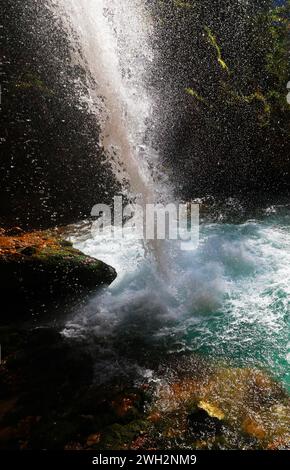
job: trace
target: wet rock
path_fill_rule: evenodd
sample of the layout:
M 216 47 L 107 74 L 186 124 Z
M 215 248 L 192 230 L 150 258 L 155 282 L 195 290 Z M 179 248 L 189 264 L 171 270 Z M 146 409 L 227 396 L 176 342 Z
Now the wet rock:
M 0 400 L 0 420 L 2 421 L 5 416 L 6 415 L 12 410 L 13 410 L 16 404 L 17 400 L 14 398 L 15 399 L 4 400 Z
M 208 438 L 216 435 L 221 433 L 222 429 L 222 421 L 219 417 L 213 416 L 213 414 L 204 409 L 197 407 L 189 416 L 188 418 L 190 430 L 194 436 L 195 439 L 204 438 Z
M 286 438 L 280 437 L 269 443 L 267 447 L 268 450 L 273 450 L 277 451 L 278 450 L 290 450 L 290 439 L 288 438 Z
M 198 400 L 198 393 L 200 389 L 200 384 L 196 379 L 185 378 L 185 379 L 177 381 L 167 384 L 162 384 L 159 388 L 157 392 L 156 407 L 159 411 L 164 412 L 172 412 L 180 409 L 185 407 L 186 408 L 192 404 L 195 404 Z
M 46 449 L 59 450 L 64 448 L 66 444 L 74 438 L 77 434 L 77 427 L 74 422 L 63 419 L 41 420 L 40 424 L 34 430 L 34 432 L 30 441 L 30 448 L 37 449 Z
M 16 437 L 16 432 L 14 428 L 10 427 L 5 427 L 7 428 L 2 428 L 0 431 L 0 448 L 3 448 L 3 444 L 5 447 L 6 443 L 11 443 Z
M 139 450 L 148 449 L 148 447 L 152 450 L 153 450 L 151 445 L 150 447 L 150 440 L 148 436 L 146 435 L 143 435 L 139 436 L 134 440 L 133 441 L 129 447 L 129 450 Z
M 0 292 L 10 302 L 19 297 L 27 298 L 34 297 L 46 298 L 52 295 L 62 295 L 68 293 L 78 293 L 84 291 L 89 291 L 103 285 L 108 285 L 115 279 L 117 274 L 114 269 L 102 262 L 86 255 L 72 247 L 71 243 L 60 239 L 54 233 L 44 232 L 21 233 L 13 237 L 5 235 L 0 235 Z
M 201 400 L 214 404 L 224 413 L 224 417 L 226 424 L 239 432 L 241 436 L 245 435 L 250 439 L 254 439 L 256 442 L 255 448 L 261 447 L 265 448 L 270 440 L 275 440 L 279 438 L 285 439 L 290 430 L 289 411 L 289 397 L 281 385 L 274 380 L 271 376 L 260 370 L 247 368 L 220 368 L 205 381 L 199 392 Z
M 280 448 L 284 442 L 284 449 L 290 448 L 290 399 L 288 398 L 282 402 L 274 405 L 264 410 L 260 414 L 260 419 L 266 433 L 266 438 L 268 445 L 279 442 Z
M 64 343 L 64 339 L 60 332 L 53 328 L 49 327 L 36 327 L 28 332 L 26 335 L 26 342 L 28 349 L 32 349 L 34 350 L 40 348 L 44 348 L 48 347 L 49 348 L 53 345 Z
M 258 422 L 258 420 L 252 417 L 247 417 L 242 424 L 242 428 L 246 434 L 247 434 L 256 438 L 260 440 L 263 440 L 266 436 L 266 432 L 262 424 Z
M 92 434 L 87 438 L 86 445 L 89 447 L 91 447 L 99 443 L 101 438 L 101 434 L 99 433 L 94 433 L 96 434 Z
M 15 236 L 22 235 L 24 233 L 22 228 L 18 227 L 13 227 L 9 229 L 6 229 L 5 231 L 5 235 L 8 236 Z
M 30 246 L 29 246 L 25 248 L 20 251 L 21 254 L 27 256 L 31 256 L 36 254 L 37 252 L 37 251 L 36 247 Z
M 136 393 L 133 392 L 131 393 L 125 391 L 121 394 L 116 396 L 111 403 L 111 405 L 115 413 L 118 420 L 125 423 L 135 420 L 139 418 L 143 411 L 144 399 L 144 394 L 136 391 Z
M 69 443 L 65 445 L 64 450 L 71 451 L 77 451 L 84 450 L 84 448 L 81 443 L 77 442 L 69 442 Z
M 112 404 L 118 416 L 123 417 L 130 411 L 131 411 L 134 405 L 134 403 L 135 397 L 121 397 L 117 400 L 114 400 Z
M 115 450 L 128 449 L 135 442 L 137 438 L 144 435 L 148 431 L 149 425 L 148 421 L 137 420 L 125 425 L 121 425 L 117 423 L 111 426 L 104 430 L 102 437 L 99 444 L 100 448 L 104 448 L 108 450 Z
M 213 418 L 217 418 L 219 420 L 223 420 L 225 417 L 225 415 L 223 411 L 216 406 L 210 403 L 208 403 L 204 401 L 200 401 L 197 406 L 198 406 L 198 408 L 205 411 L 209 416 Z
M 16 329 L 12 327 L 8 326 L 1 326 L 0 329 L 0 342 L 1 346 L 2 360 L 3 360 L 11 353 L 16 351 L 23 343 L 25 335 L 20 329 Z
M 37 328 L 23 334 L 22 343 L 17 345 L 17 350 L 10 353 L 6 359 L 1 371 L 0 378 L 3 382 L 4 387 L 0 386 L 3 394 L 3 412 L 6 418 L 2 425 L 11 426 L 17 430 L 18 446 L 20 446 L 20 441 L 28 441 L 28 446 L 33 447 L 40 443 L 45 446 L 45 439 L 54 446 L 51 435 L 52 431 L 52 416 L 56 415 L 55 420 L 63 421 L 63 414 L 69 415 L 71 419 L 65 419 L 66 423 L 72 422 L 75 430 L 80 428 L 80 418 L 73 416 L 71 411 L 83 389 L 87 387 L 91 382 L 93 374 L 93 363 L 91 355 L 86 349 L 86 345 L 78 341 L 68 340 L 52 328 Z M 75 436 L 69 433 L 63 433 L 63 437 L 55 444 L 60 445 Z M 12 403 L 8 403 L 11 396 L 17 397 Z M 25 434 L 24 429 L 29 429 Z
M 290 404 L 289 397 L 281 385 L 265 372 L 260 370 L 247 368 L 231 368 L 213 366 L 205 370 L 205 374 L 196 376 L 195 368 L 186 368 L 186 374 L 181 375 L 182 366 L 176 368 L 177 372 L 171 370 L 166 383 L 165 379 L 157 388 L 154 402 L 148 419 L 159 432 L 161 445 L 166 445 L 171 439 L 174 445 L 192 445 L 196 448 L 221 449 L 261 449 L 278 442 L 289 443 L 290 439 L 289 428 Z M 184 364 L 191 365 L 186 359 Z
M 199 391 L 200 399 L 208 402 L 213 403 L 223 411 L 227 420 L 234 422 L 241 422 L 250 414 L 259 414 L 262 410 L 266 410 L 270 406 L 281 402 L 288 397 L 282 386 L 265 373 L 259 370 L 244 368 L 219 368 L 202 385 Z
M 152 422 L 152 423 L 156 423 L 160 421 L 162 417 L 161 413 L 157 411 L 153 411 L 148 417 L 148 420 Z

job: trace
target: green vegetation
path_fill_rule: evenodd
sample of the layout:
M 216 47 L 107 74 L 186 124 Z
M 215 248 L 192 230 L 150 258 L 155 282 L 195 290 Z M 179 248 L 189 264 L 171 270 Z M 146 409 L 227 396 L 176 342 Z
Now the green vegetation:
M 15 85 L 16 88 L 21 90 L 34 89 L 38 90 L 46 94 L 52 95 L 54 92 L 46 86 L 43 80 L 42 80 L 37 76 L 32 73 L 28 72 L 28 73 L 23 74 L 19 80 Z
M 188 94 L 196 99 L 201 102 L 205 103 L 205 99 L 201 96 L 199 95 L 197 91 L 192 89 L 193 88 L 186 88 L 185 90 L 187 94 Z
M 213 47 L 216 49 L 217 55 L 217 60 L 222 69 L 226 71 L 229 75 L 230 71 L 229 68 L 224 60 L 223 61 L 221 48 L 219 45 L 216 37 L 208 27 L 205 27 L 205 29 L 207 33 L 208 38 Z
M 264 66 L 265 82 L 263 87 L 259 84 L 252 84 L 252 90 L 245 94 L 239 90 L 237 77 L 230 77 L 231 74 L 235 75 L 235 70 L 231 71 L 223 56 L 222 47 L 213 31 L 207 25 L 205 29 L 209 43 L 213 46 L 216 51 L 218 64 L 221 69 L 227 73 L 228 77 L 220 76 L 219 87 L 219 94 L 224 104 L 230 106 L 250 106 L 256 115 L 257 121 L 257 125 L 263 127 L 270 125 L 272 119 L 278 119 L 277 114 L 286 112 L 290 113 L 290 107 L 286 100 L 286 84 L 290 80 L 289 49 L 290 9 L 290 3 L 288 0 L 284 6 L 271 9 L 266 13 L 258 15 L 254 20 L 256 32 L 255 38 L 257 43 L 253 45 L 262 47 L 261 42 L 268 44 L 267 50 L 265 56 Z M 207 106 L 213 107 L 208 103 L 211 102 L 197 91 L 188 86 L 185 90 L 188 95 Z
M 193 7 L 193 5 L 191 3 L 182 1 L 180 0 L 174 0 L 174 5 L 178 8 L 183 8 L 192 9 Z

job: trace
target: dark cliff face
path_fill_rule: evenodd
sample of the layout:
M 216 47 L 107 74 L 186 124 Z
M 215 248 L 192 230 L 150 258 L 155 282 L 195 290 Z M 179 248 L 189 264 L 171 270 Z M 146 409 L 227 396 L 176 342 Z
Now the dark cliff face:
M 85 93 L 86 77 L 83 70 L 71 61 L 69 40 L 59 19 L 54 16 L 46 1 L 20 0 L 6 0 L 1 9 L 3 25 L 2 34 L 3 45 L 2 94 L 2 111 L 3 129 L 1 133 L 0 190 L 0 217 L 3 223 L 17 223 L 25 227 L 45 227 L 77 220 L 88 215 L 93 205 L 99 202 L 109 202 L 117 189 L 110 167 L 106 162 L 102 150 L 99 146 L 99 131 L 95 116 L 90 113 L 85 104 L 81 103 L 79 98 L 81 91 Z
M 167 2 L 154 2 L 157 39 L 155 43 L 159 64 L 154 70 L 153 75 L 158 71 L 159 76 L 155 83 L 159 88 L 159 100 L 157 112 L 161 109 L 159 138 L 156 143 L 162 156 L 165 171 L 172 172 L 178 194 L 186 198 L 214 195 L 221 197 L 232 197 L 247 198 L 249 194 L 256 199 L 272 199 L 290 193 L 290 108 L 286 100 L 286 85 L 290 79 L 289 42 L 290 2 L 281 2 L 285 7 L 277 10 L 277 3 L 267 0 L 250 2 L 210 0 L 189 0 L 185 2 L 171 0 Z

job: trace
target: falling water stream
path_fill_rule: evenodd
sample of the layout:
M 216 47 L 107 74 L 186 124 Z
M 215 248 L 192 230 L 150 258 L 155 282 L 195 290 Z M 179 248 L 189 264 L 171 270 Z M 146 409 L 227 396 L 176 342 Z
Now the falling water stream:
M 150 146 L 150 129 L 153 125 L 152 112 L 152 98 L 146 86 L 148 79 L 148 72 L 153 61 L 153 53 L 150 47 L 150 32 L 152 28 L 150 15 L 140 0 L 125 0 L 121 2 L 114 0 L 58 0 L 58 6 L 72 39 L 73 52 L 72 59 L 83 66 L 87 73 L 88 95 L 81 98 L 88 101 L 102 127 L 101 142 L 115 169 L 115 174 L 122 184 L 128 178 L 130 186 L 130 194 L 138 197 L 143 203 L 156 201 L 156 190 L 150 170 L 156 157 L 154 151 Z

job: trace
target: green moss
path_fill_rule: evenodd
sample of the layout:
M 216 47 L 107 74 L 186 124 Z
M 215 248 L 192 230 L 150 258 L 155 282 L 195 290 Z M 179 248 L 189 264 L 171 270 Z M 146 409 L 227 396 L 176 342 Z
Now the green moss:
M 178 8 L 183 8 L 192 9 L 193 7 L 193 5 L 191 3 L 179 0 L 173 0 L 174 5 Z
M 256 17 L 256 23 L 266 24 L 266 33 L 264 39 L 268 44 L 267 51 L 265 58 L 265 72 L 268 76 L 268 86 L 263 93 L 270 102 L 274 116 L 278 113 L 290 112 L 290 107 L 286 99 L 287 90 L 286 85 L 289 80 L 290 74 L 289 48 L 290 8 L 290 1 L 288 0 L 283 7 L 272 8 L 267 14 Z
M 205 29 L 207 33 L 208 38 L 210 42 L 215 49 L 217 53 L 217 60 L 221 68 L 229 74 L 230 72 L 228 65 L 227 65 L 222 56 L 222 52 L 221 48 L 218 43 L 216 37 L 208 27 L 205 27 Z
M 186 93 L 194 98 L 198 101 L 203 102 L 201 103 L 205 103 L 207 101 L 200 95 L 199 95 L 197 91 L 192 89 L 193 88 L 186 88 L 185 91 Z
M 271 112 L 271 106 L 267 98 L 262 92 L 258 90 L 248 95 L 243 95 L 232 89 L 228 89 L 227 93 L 232 99 L 231 104 L 237 103 L 250 105 L 256 102 L 262 104 L 262 112 L 257 112 L 262 125 L 266 125 L 270 122 Z
M 19 80 L 15 85 L 16 88 L 21 90 L 34 89 L 32 88 L 37 89 L 46 94 L 52 95 L 55 93 L 45 85 L 44 81 L 39 78 L 39 77 L 32 73 L 25 73 Z
M 37 235 L 38 239 L 32 234 L 28 239 L 27 246 L 23 247 L 18 251 L 6 251 L 0 258 L 0 290 L 10 292 L 28 295 L 46 296 L 47 295 L 68 292 L 78 292 L 81 290 L 90 290 L 102 285 L 108 285 L 115 279 L 116 273 L 114 269 L 102 262 L 86 255 L 78 250 L 74 249 L 71 244 L 57 238 L 53 238 L 51 234 L 43 233 L 43 239 L 41 235 Z M 37 244 L 33 246 L 29 244 L 30 240 L 37 240 Z
M 118 450 L 128 448 L 134 440 L 139 436 L 148 431 L 151 426 L 148 421 L 142 420 L 137 420 L 125 425 L 118 424 L 114 424 L 105 429 L 102 437 L 100 442 L 97 447 L 101 449 L 112 450 Z

